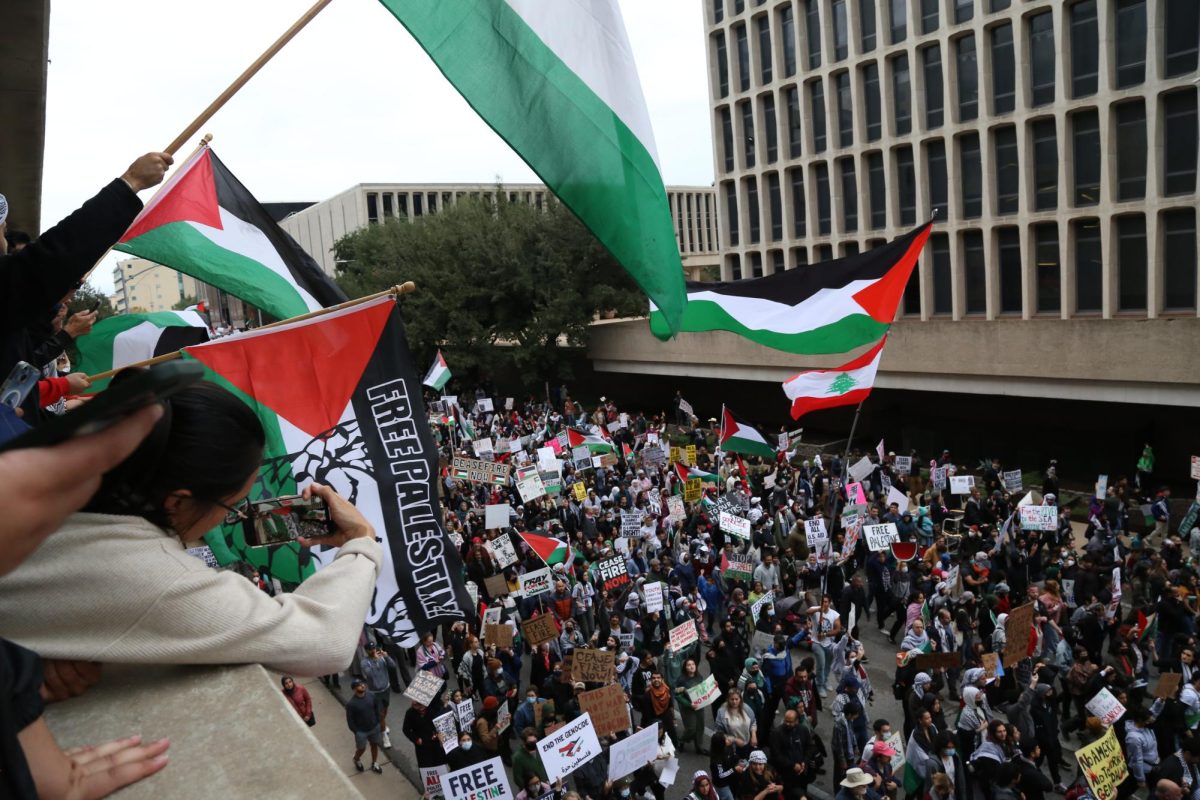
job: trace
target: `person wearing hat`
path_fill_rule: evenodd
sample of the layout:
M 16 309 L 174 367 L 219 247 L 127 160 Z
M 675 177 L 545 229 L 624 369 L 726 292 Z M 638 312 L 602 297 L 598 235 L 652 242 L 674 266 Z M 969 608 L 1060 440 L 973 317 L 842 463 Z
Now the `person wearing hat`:
M 755 750 L 750 753 L 748 767 L 742 774 L 737 786 L 735 793 L 737 800 L 784 800 L 784 785 L 777 780 L 774 770 L 769 766 L 767 755 L 761 750 Z
M 892 759 L 897 755 L 897 751 L 885 741 L 878 740 L 870 747 L 869 758 L 863 759 L 862 770 L 874 780 L 873 788 L 880 794 L 890 798 L 895 798 L 898 792 L 899 786 L 892 771 Z
M 473 724 L 475 738 L 479 743 L 482 749 L 487 752 L 489 759 L 499 755 L 507 766 L 512 762 L 508 747 L 501 747 L 501 739 L 502 733 L 498 728 L 498 712 L 501 700 L 494 696 L 488 696 L 483 699 L 480 713 Z
M 382 775 L 382 769 L 377 762 L 379 748 L 381 744 L 381 730 L 375 700 L 369 696 L 366 683 L 360 678 L 355 678 L 352 683 L 352 695 L 347 702 L 345 708 L 347 726 L 354 735 L 356 749 L 352 760 L 357 771 L 362 772 L 364 768 L 361 759 L 369 743 L 371 752 L 371 771 Z
M 835 796 L 835 800 L 877 800 L 880 796 L 874 789 L 875 779 L 857 766 L 848 770 L 842 780 L 838 782 L 839 789 Z

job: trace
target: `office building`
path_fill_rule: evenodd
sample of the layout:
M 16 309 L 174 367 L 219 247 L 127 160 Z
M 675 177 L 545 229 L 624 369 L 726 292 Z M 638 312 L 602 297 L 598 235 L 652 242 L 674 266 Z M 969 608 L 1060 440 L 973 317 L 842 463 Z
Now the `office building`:
M 203 284 L 189 276 L 145 259 L 133 257 L 120 260 L 113 270 L 114 292 L 109 298 L 116 313 L 136 313 L 166 311 L 172 310 L 181 300 L 187 299 L 193 304 L 201 294 Z

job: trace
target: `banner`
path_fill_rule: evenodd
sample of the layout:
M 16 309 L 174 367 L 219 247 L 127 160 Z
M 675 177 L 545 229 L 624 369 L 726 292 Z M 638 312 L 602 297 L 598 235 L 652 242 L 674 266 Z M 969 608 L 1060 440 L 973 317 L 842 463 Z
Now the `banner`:
M 1118 794 L 1117 787 L 1129 777 L 1126 759 L 1114 732 L 1110 726 L 1097 741 L 1076 750 L 1075 756 L 1091 790 L 1098 800 L 1116 800 Z
M 600 581 L 600 590 L 610 592 L 623 588 L 631 583 L 627 568 L 627 562 L 624 556 L 617 555 L 602 560 L 597 563 L 597 570 Z
M 680 625 L 670 630 L 669 637 L 669 649 L 677 654 L 691 644 L 699 640 L 699 634 L 694 620 L 689 619 Z
M 612 683 L 601 688 L 578 694 L 579 708 L 590 716 L 597 736 L 606 736 L 629 729 L 632 723 L 624 690 L 619 683 Z
M 658 721 L 622 740 L 612 743 L 609 753 L 608 780 L 614 781 L 631 774 L 657 758 L 658 748 Z
M 514 796 L 510 788 L 503 763 L 499 756 L 489 760 L 443 775 L 441 780 L 442 792 L 445 800 L 513 800 Z
M 693 710 L 700 710 L 712 704 L 721 693 L 714 676 L 710 675 L 700 683 L 686 690 Z
M 520 576 L 520 587 L 523 596 L 528 598 L 552 591 L 552 579 L 550 567 L 540 569 L 525 573 Z
M 485 460 L 454 456 L 452 459 L 450 476 L 455 479 L 501 486 L 506 486 L 511 468 L 508 464 L 494 462 Z
M 871 524 L 863 526 L 863 534 L 866 540 L 868 550 L 875 552 L 889 550 L 892 543 L 901 541 L 895 523 L 884 523 L 882 524 Z
M 545 772 L 551 782 L 561 778 L 565 778 L 581 766 L 602 752 L 590 715 L 584 713 L 548 735 L 537 743 L 537 751 L 540 755 Z

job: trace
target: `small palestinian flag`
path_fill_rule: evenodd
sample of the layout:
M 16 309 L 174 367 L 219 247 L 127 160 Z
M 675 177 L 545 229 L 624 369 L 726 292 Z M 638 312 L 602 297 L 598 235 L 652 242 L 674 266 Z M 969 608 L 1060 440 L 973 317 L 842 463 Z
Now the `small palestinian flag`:
M 784 392 L 792 402 L 791 414 L 794 420 L 810 412 L 862 402 L 871 393 L 887 336 L 859 357 L 837 368 L 801 372 L 783 383 Z
M 759 279 L 724 282 L 688 283 L 682 330 L 693 332 L 720 330 L 733 332 L 764 346 L 796 354 L 825 354 L 844 353 L 879 340 L 890 328 L 909 278 L 929 234 L 930 222 L 906 235 L 874 249 L 847 257 L 780 272 Z M 651 303 L 650 320 L 651 331 L 663 338 L 668 334 L 667 321 Z
M 561 563 L 571 563 L 573 557 L 571 547 L 565 542 L 556 538 L 530 533 L 520 532 L 519 534 L 528 546 L 549 566 Z
M 451 373 L 439 348 L 434 362 L 423 381 L 423 385 L 428 386 L 437 391 L 441 391 L 451 377 Z
M 677 476 L 680 481 L 685 481 L 698 478 L 705 482 L 717 484 L 720 478 L 717 474 L 706 472 L 694 466 L 688 466 L 675 461 L 674 466 Z
M 162 264 L 211 284 L 281 320 L 347 301 L 346 295 L 276 222 L 208 147 L 201 147 L 146 205 L 114 248 Z
M 722 451 L 758 456 L 773 460 L 775 456 L 775 448 L 768 443 L 766 437 L 752 424 L 738 419 L 727 407 L 723 407 L 719 439 L 719 444 Z
M 75 341 L 81 357 L 80 368 L 90 374 L 105 372 L 180 350 L 209 340 L 209 328 L 206 320 L 194 308 L 184 310 L 113 316 L 97 322 L 89 334 Z
M 1139 641 L 1145 641 L 1148 637 L 1152 641 L 1156 638 L 1158 629 L 1157 613 L 1152 613 L 1148 618 L 1140 608 L 1137 613 L 1137 621 L 1136 634 Z
M 567 436 L 568 448 L 572 450 L 580 446 L 586 446 L 591 454 L 614 453 L 615 449 L 613 443 L 598 434 L 581 432 L 573 428 L 567 428 Z

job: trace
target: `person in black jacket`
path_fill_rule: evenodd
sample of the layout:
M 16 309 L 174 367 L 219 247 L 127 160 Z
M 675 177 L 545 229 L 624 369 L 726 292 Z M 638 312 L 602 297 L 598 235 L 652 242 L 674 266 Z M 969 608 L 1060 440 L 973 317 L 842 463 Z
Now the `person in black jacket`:
M 1052 781 L 1037 767 L 1036 762 L 1040 755 L 1040 747 L 1036 739 L 1022 739 L 1019 745 L 1020 751 L 1018 756 L 1012 761 L 1019 769 L 1019 788 L 1025 800 L 1045 800 L 1045 793 L 1053 790 Z

